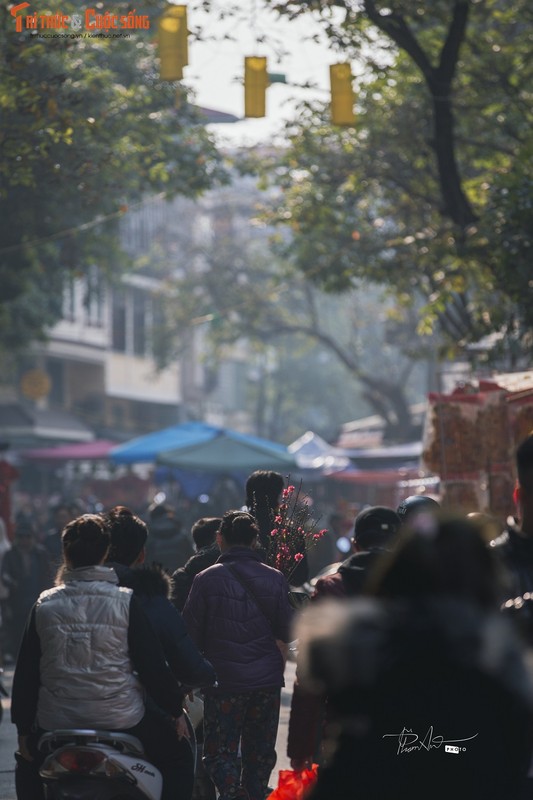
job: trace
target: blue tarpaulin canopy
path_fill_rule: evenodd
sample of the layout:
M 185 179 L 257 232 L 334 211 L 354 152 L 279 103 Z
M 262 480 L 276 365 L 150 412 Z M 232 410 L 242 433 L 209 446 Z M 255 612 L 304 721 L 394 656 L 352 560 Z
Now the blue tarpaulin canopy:
M 282 445 L 221 428 L 208 440 L 182 446 L 160 454 L 157 459 L 157 463 L 167 466 L 193 470 L 203 470 L 207 472 L 222 473 L 249 472 L 260 469 L 289 471 L 298 467 L 294 457 L 288 453 L 287 449 Z
M 258 469 L 289 470 L 297 468 L 297 462 L 284 445 L 227 429 L 198 422 L 190 422 L 174 426 L 132 440 L 112 449 L 108 457 L 117 464 L 154 463 L 184 469 L 217 473 L 249 472 Z
M 209 440 L 217 429 L 212 426 L 199 422 L 189 422 L 163 429 L 128 441 L 112 449 L 109 454 L 110 459 L 117 464 L 154 463 L 159 454 L 175 448 Z

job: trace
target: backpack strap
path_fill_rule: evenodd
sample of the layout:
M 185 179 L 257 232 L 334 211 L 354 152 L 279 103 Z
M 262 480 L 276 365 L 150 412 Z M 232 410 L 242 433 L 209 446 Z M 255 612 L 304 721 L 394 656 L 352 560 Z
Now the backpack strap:
M 226 562 L 222 562 L 226 568 L 240 584 L 244 588 L 246 592 L 253 600 L 255 604 L 267 621 L 272 631 L 272 623 L 249 584 L 243 580 L 235 568 L 234 564 Z

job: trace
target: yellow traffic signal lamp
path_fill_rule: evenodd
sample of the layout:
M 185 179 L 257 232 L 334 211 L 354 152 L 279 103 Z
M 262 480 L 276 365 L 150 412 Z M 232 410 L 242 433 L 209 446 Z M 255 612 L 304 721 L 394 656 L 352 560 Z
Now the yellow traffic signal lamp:
M 267 61 L 266 57 L 253 56 L 245 58 L 244 91 L 245 89 L 245 117 L 259 118 L 266 116 L 266 90 L 269 84 L 269 80 L 267 70 Z
M 188 64 L 188 39 L 187 16 L 187 6 L 169 4 L 159 19 L 158 24 L 158 47 L 160 62 L 160 79 L 170 81 L 181 80 L 183 76 L 183 67 Z
M 354 109 L 355 95 L 352 86 L 353 77 L 351 71 L 351 65 L 347 63 L 330 65 L 331 107 L 331 120 L 334 125 L 345 126 L 349 126 L 355 124 L 356 120 Z

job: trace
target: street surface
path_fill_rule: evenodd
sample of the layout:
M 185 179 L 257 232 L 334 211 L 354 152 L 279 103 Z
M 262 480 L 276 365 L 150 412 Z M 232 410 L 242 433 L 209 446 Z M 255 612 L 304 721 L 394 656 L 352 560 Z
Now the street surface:
M 13 754 L 16 748 L 16 731 L 10 720 L 10 699 L 1 699 L 4 713 L 0 728 L 0 800 L 16 800 L 14 780 L 14 761 Z M 277 786 L 278 770 L 291 768 L 286 755 L 286 744 L 290 707 L 295 670 L 295 663 L 288 662 L 285 675 L 286 686 L 282 693 L 281 704 L 280 725 L 278 733 L 277 746 L 278 762 L 271 778 L 271 786 Z M 4 671 L 4 686 L 10 691 L 13 672 L 12 668 Z

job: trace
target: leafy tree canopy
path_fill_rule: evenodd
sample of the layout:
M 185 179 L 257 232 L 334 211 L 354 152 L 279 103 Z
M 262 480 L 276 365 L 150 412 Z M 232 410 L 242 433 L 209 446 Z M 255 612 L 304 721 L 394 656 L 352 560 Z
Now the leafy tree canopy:
M 340 58 L 358 63 L 357 126 L 350 128 L 331 127 L 327 104 L 309 104 L 288 127 L 289 147 L 280 157 L 274 155 L 263 167 L 265 181 L 282 185 L 283 196 L 268 218 L 290 227 L 292 236 L 283 249 L 309 278 L 330 290 L 342 290 L 370 278 L 387 284 L 396 292 L 400 306 L 410 304 L 416 296 L 425 300 L 419 330 L 425 333 L 438 324 L 453 344 L 465 345 L 495 330 L 519 329 L 523 344 L 530 343 L 533 297 L 530 275 L 531 230 L 532 74 L 531 51 L 533 8 L 526 0 L 432 0 L 427 2 L 316 0 L 264 2 L 289 18 L 310 12 L 319 17 Z
M 126 261 L 117 244 L 117 220 L 132 204 L 141 203 L 148 192 L 194 196 L 225 177 L 222 162 L 213 142 L 178 84 L 159 81 L 154 37 L 155 19 L 162 6 L 151 0 L 142 9 L 150 18 L 152 28 L 129 31 L 130 38 L 51 38 L 58 31 L 21 29 L 18 33 L 8 7 L 0 9 L 0 114 L 3 122 L 0 137 L 0 285 L 0 341 L 4 350 L 23 346 L 59 318 L 64 279 L 95 264 L 110 274 L 124 268 Z M 69 0 L 51 0 L 38 14 L 79 13 L 79 6 Z M 134 5 L 120 1 L 114 4 L 115 13 L 127 14 Z

